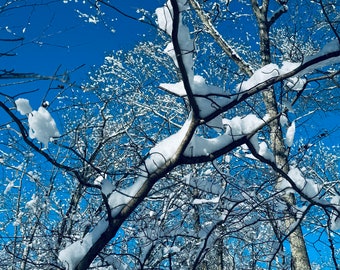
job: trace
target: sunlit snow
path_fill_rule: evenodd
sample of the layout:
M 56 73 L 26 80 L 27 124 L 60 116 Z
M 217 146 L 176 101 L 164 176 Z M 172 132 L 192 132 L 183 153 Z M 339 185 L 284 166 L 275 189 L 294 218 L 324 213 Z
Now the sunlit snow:
M 249 79 L 244 81 L 237 86 L 237 91 L 241 92 L 246 91 L 272 78 L 280 75 L 284 75 L 290 72 L 299 67 L 302 63 L 295 63 L 287 61 L 283 61 L 281 68 L 276 64 L 271 63 L 271 64 L 266 65 L 255 71 L 253 75 Z M 285 80 L 285 84 L 288 88 L 293 90 L 298 91 L 302 90 L 306 82 L 306 79 L 299 77 L 291 77 Z
M 33 111 L 27 99 L 20 98 L 15 101 L 15 103 L 18 111 L 23 115 L 27 115 L 28 119 L 29 131 L 29 137 L 32 139 L 36 138 L 39 142 L 43 143 L 45 148 L 47 148 L 49 143 L 52 139 L 61 136 L 57 128 L 56 124 L 54 120 L 48 111 L 43 107 L 39 107 L 38 111 L 35 110 Z
M 32 112 L 32 109 L 29 103 L 29 100 L 22 98 L 17 98 L 19 99 L 15 100 L 16 107 L 20 114 L 22 115 L 26 115 Z
M 91 232 L 87 233 L 83 239 L 79 240 L 68 246 L 64 249 L 60 251 L 58 258 L 64 265 L 66 269 L 71 270 L 75 268 L 86 254 L 92 246 L 99 238 L 106 229 L 107 229 L 108 223 L 106 220 L 101 220 L 97 225 Z
M 288 128 L 286 134 L 285 142 L 288 147 L 291 147 L 294 141 L 295 133 L 295 129 L 296 129 L 295 125 L 295 121 L 294 120 Z
M 340 196 L 336 195 L 334 195 L 331 200 L 331 204 L 335 207 L 335 211 L 334 209 L 333 212 L 331 216 L 331 229 L 334 230 L 340 230 Z
M 36 138 L 39 142 L 43 143 L 46 148 L 48 147 L 48 143 L 51 139 L 56 138 L 60 136 L 60 134 L 56 126 L 56 124 L 54 120 L 51 116 L 49 112 L 43 107 L 39 107 L 38 111 L 32 111 L 28 116 L 28 121 L 30 129 L 29 131 L 29 135 L 31 139 L 32 139 Z
M 315 180 L 305 178 L 303 174 L 300 169 L 296 167 L 293 167 L 289 170 L 288 175 L 293 181 L 299 190 L 301 192 L 305 195 L 310 198 L 315 198 L 320 192 L 321 188 L 322 187 L 313 181 Z M 291 184 L 286 180 L 282 179 L 278 185 L 277 188 L 280 190 L 284 190 L 289 193 L 294 192 L 291 188 Z

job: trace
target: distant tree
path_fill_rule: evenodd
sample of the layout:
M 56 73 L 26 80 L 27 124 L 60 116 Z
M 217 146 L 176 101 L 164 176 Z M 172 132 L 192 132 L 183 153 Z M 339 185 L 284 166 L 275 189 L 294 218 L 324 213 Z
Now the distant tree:
M 60 78 L 67 86 L 60 90 L 57 101 L 46 109 L 28 108 L 28 100 L 1 94 L 0 106 L 6 114 L 6 120 L 0 127 L 2 137 L 0 163 L 5 181 L 3 208 L 9 210 L 2 213 L 2 266 L 25 269 L 89 269 L 308 269 L 319 267 L 339 268 L 339 248 L 340 210 L 338 145 L 332 145 L 340 122 L 333 114 L 339 110 L 339 64 L 340 60 L 339 5 L 336 1 L 225 1 L 171 0 L 156 10 L 154 25 L 148 12 L 139 10 L 145 16 L 140 20 L 159 27 L 154 40 L 141 42 L 130 51 L 117 51 L 106 56 L 103 65 L 90 75 L 89 80 L 79 88 Z M 104 7 L 119 10 L 109 2 L 97 1 L 95 12 L 105 17 Z M 318 262 L 310 259 L 321 250 L 327 253 L 326 258 L 320 255 Z M 35 118 L 42 113 L 48 121 Z

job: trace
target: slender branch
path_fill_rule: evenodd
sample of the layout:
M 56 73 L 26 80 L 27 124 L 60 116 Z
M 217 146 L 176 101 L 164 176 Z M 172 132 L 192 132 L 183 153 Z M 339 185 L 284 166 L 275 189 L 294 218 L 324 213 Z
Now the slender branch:
M 269 26 L 270 26 L 277 21 L 282 14 L 286 13 L 288 9 L 286 5 L 284 4 L 278 9 L 280 10 L 277 10 L 269 20 L 268 22 Z
M 1 100 L 0 103 L 0 107 L 4 109 L 4 110 L 11 118 L 17 125 L 19 129 L 21 135 L 26 144 L 34 150 L 41 155 L 49 162 L 56 167 L 63 170 L 73 174 L 83 186 L 98 188 L 98 186 L 88 183 L 81 174 L 80 172 L 79 172 L 74 168 L 65 165 L 58 162 L 54 159 L 47 153 L 34 144 L 28 137 L 28 134 L 26 129 L 19 119 L 15 115 Z
M 194 9 L 199 17 L 206 28 L 208 33 L 209 34 L 213 37 L 216 42 L 222 49 L 236 64 L 240 69 L 243 72 L 249 76 L 253 75 L 253 71 L 250 65 L 226 42 L 217 30 L 213 25 L 209 17 L 203 10 L 199 4 L 196 0 L 189 0 L 189 1 L 191 5 Z
M 282 177 L 286 180 L 287 180 L 293 190 L 297 192 L 302 198 L 311 203 L 311 205 L 315 205 L 319 206 L 323 208 L 336 208 L 332 205 L 318 200 L 315 200 L 304 193 L 302 191 L 297 185 L 294 181 L 289 175 L 276 165 L 276 163 L 272 161 L 265 158 L 259 154 L 257 152 L 254 146 L 249 141 L 246 143 L 249 149 L 254 156 L 263 163 L 268 165 L 276 172 Z
M 158 27 L 150 21 L 142 20 L 139 18 L 132 16 L 118 8 L 107 1 L 101 0 L 96 0 L 96 2 L 102 3 L 104 5 L 112 9 L 117 12 L 121 15 L 127 18 L 131 19 L 135 21 L 141 22 L 156 28 Z M 94 5 L 97 7 L 95 3 Z
M 323 3 L 323 0 L 320 0 L 319 2 L 321 6 L 322 10 L 322 14 L 323 13 L 325 17 L 327 22 L 331 28 L 331 29 L 338 40 L 340 44 L 340 36 L 337 30 L 334 26 L 330 19 Z
M 269 79 L 256 85 L 248 90 L 245 91 L 239 94 L 239 97 L 229 102 L 225 105 L 217 109 L 209 115 L 204 118 L 204 122 L 207 122 L 213 119 L 222 113 L 227 111 L 243 101 L 256 94 L 264 90 L 266 90 L 273 85 L 279 82 L 281 82 L 291 77 L 293 77 L 305 71 L 314 65 L 324 61 L 329 60 L 333 58 L 340 57 L 340 50 L 316 57 L 310 60 L 303 63 L 295 69 L 287 73 L 280 75 L 272 77 Z

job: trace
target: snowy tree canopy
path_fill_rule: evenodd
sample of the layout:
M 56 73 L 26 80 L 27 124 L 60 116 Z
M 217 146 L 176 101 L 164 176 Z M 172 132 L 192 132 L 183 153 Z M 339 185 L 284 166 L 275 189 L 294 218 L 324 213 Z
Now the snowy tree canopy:
M 6 115 L 1 125 L 0 165 L 3 177 L 1 205 L 7 212 L 1 212 L 1 267 L 24 269 L 202 269 L 318 269 L 339 267 L 340 190 L 339 185 L 339 148 L 338 141 L 340 122 L 336 113 L 340 108 L 339 69 L 340 63 L 339 4 L 331 0 L 314 2 L 306 1 L 222 1 L 168 0 L 153 9 L 145 10 L 140 2 L 136 15 L 131 15 L 114 2 L 100 1 L 94 4 L 65 1 L 65 9 L 76 6 L 76 13 L 85 25 L 108 27 L 111 31 L 116 22 L 109 16 L 115 15 L 149 26 L 150 36 L 145 36 L 130 49 L 118 50 L 107 53 L 101 66 L 93 68 L 85 82 L 74 82 L 72 71 L 48 76 L 4 70 L 0 74 L 21 87 L 21 94 L 6 93 L 7 83 L 0 92 L 0 107 Z M 34 97 L 36 91 L 28 87 L 39 80 L 49 81 L 49 87 L 38 101 Z

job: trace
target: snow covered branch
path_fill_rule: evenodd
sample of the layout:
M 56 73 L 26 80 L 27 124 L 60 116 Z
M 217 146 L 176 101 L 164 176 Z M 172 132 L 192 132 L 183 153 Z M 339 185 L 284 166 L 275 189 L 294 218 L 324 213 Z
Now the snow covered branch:
M 199 116 L 199 108 L 196 102 L 191 84 L 193 77 L 193 63 L 192 54 L 194 49 L 193 42 L 190 37 L 189 29 L 182 24 L 182 19 L 181 12 L 184 10 L 180 10 L 179 4 L 177 0 L 171 0 L 167 3 L 171 3 L 173 18 L 172 24 L 173 24 L 171 35 L 174 53 L 176 58 L 173 60 L 176 60 L 180 71 L 181 72 L 183 84 L 194 113 L 194 117 Z M 180 5 L 185 5 L 185 1 L 181 0 Z
M 331 227 L 335 230 L 340 229 L 340 208 L 339 204 L 340 200 L 340 196 L 336 194 L 331 196 L 329 201 L 321 198 L 321 186 L 317 184 L 311 179 L 305 179 L 299 169 L 295 167 L 290 168 L 289 172 L 285 173 L 283 169 L 278 167 L 276 163 L 260 154 L 256 149 L 252 143 L 248 142 L 247 141 L 247 145 L 254 156 L 262 162 L 269 165 L 276 172 L 281 176 L 277 186 L 278 190 L 289 193 L 291 189 L 301 196 L 304 200 L 309 202 L 311 205 L 315 205 L 320 207 L 326 211 L 329 209 L 330 216 L 332 217 L 330 221 L 331 223 Z
M 69 246 L 59 254 L 60 260 L 64 262 L 65 266 L 69 266 L 72 269 L 87 269 L 98 253 L 115 235 L 124 221 L 136 208 L 144 199 L 157 181 L 164 176 L 179 164 L 180 157 L 189 143 L 198 123 L 190 116 L 181 129 L 175 134 L 162 141 L 149 151 L 149 155 L 145 160 L 144 164 L 140 168 L 141 174 L 130 187 L 123 189 L 117 189 L 105 179 L 101 180 L 101 185 L 102 191 L 107 198 L 107 203 L 110 210 L 109 220 L 98 223 L 94 230 L 86 235 L 85 238 L 74 243 Z

